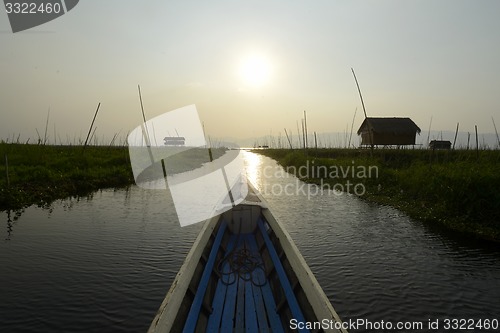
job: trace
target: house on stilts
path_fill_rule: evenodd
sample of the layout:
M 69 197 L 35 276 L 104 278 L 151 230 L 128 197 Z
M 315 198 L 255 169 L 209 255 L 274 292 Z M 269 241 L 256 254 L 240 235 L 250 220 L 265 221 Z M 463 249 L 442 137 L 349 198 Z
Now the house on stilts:
M 416 145 L 416 133 L 420 134 L 421 130 L 410 118 L 403 118 L 373 117 L 366 117 L 356 134 L 361 135 L 361 146 L 391 146 Z

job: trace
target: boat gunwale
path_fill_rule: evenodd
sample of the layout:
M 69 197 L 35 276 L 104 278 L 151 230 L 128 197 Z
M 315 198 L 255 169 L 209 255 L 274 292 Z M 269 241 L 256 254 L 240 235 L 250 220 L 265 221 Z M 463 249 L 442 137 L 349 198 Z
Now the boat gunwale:
M 278 239 L 289 263 L 298 279 L 299 283 L 305 294 L 316 316 L 320 322 L 325 319 L 341 323 L 342 321 L 337 313 L 302 255 L 290 235 L 278 220 L 274 217 L 269 209 L 263 208 L 262 214 Z M 347 330 L 342 328 L 338 330 L 334 328 L 325 328 L 323 332 L 342 333 L 347 333 Z M 285 242 L 281 241 L 286 238 Z
M 160 332 L 170 332 L 182 303 L 190 284 L 197 266 L 210 238 L 219 222 L 221 216 L 217 215 L 206 221 L 194 242 L 166 295 L 149 328 L 147 333 Z

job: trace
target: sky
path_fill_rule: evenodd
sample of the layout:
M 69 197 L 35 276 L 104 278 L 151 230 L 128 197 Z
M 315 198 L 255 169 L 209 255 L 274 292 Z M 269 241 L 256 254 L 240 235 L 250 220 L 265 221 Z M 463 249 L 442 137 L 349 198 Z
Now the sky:
M 97 105 L 102 103 L 95 123 L 98 142 L 107 143 L 116 134 L 122 138 L 142 122 L 137 85 L 141 86 L 145 112 L 148 119 L 187 105 L 195 104 L 206 131 L 212 137 L 244 139 L 295 131 L 306 109 L 309 132 L 343 132 L 350 127 L 356 109 L 355 132 L 364 118 L 358 93 L 351 69 L 355 70 L 360 85 L 368 116 L 411 117 L 422 130 L 427 130 L 432 119 L 432 130 L 454 131 L 458 122 L 463 132 L 473 131 L 476 124 L 480 133 L 494 133 L 492 116 L 500 126 L 499 98 L 500 92 L 500 1 L 428 0 L 401 0 L 227 1 L 176 1 L 82 0 L 74 9 L 59 18 L 24 32 L 12 33 L 6 12 L 0 12 L 0 140 L 36 140 L 37 132 L 44 136 L 47 116 L 50 109 L 48 132 L 49 142 L 65 143 L 84 140 Z

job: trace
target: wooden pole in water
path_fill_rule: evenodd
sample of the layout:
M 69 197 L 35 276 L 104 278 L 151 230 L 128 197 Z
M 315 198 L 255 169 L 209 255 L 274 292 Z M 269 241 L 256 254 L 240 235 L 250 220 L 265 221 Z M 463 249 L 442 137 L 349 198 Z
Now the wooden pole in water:
M 309 145 L 307 141 L 307 123 L 306 110 L 304 110 L 304 130 L 306 141 L 305 139 L 305 144 L 304 148 L 310 147 L 309 146 Z
M 357 107 L 356 107 L 352 122 L 351 127 L 350 135 L 349 139 L 348 148 L 350 148 L 351 144 L 352 135 L 354 122 L 355 120 L 357 109 Z
M 348 148 L 348 124 L 347 122 L 346 127 L 344 134 L 344 148 Z
M 284 128 L 285 133 L 289 144 L 290 145 L 290 149 L 294 150 L 293 149 L 293 147 L 290 139 L 287 132 L 286 128 Z
M 112 147 L 118 134 L 120 133 L 118 132 L 116 133 L 115 133 L 112 139 L 109 144 L 109 147 Z
M 479 157 L 479 153 L 478 138 L 477 125 L 475 125 L 475 129 L 476 143 L 476 153 L 477 157 Z
M 138 90 L 140 102 L 142 115 L 143 117 L 143 122 L 146 123 L 146 119 L 144 110 L 143 105 L 141 92 L 140 85 L 138 85 Z
M 140 85 L 138 85 L 138 90 L 140 102 L 141 109 L 143 120 L 145 130 L 146 134 L 146 143 L 149 148 L 150 146 L 150 139 L 148 129 L 146 125 L 146 120 L 145 113 L 143 105 L 142 96 L 141 92 Z
M 373 131 L 371 127 L 370 129 L 370 125 L 367 119 L 367 115 L 364 103 L 359 85 L 357 78 L 353 69 L 354 68 L 351 68 L 357 87 L 360 98 L 362 105 L 364 113 L 366 124 L 368 128 L 370 134 L 371 148 L 372 154 L 373 152 L 374 145 Z
M 50 107 L 49 107 L 46 121 L 45 132 L 44 136 L 43 145 L 45 145 L 47 140 L 47 133 L 49 120 L 50 112 Z
M 452 146 L 453 151 L 455 149 L 455 145 L 456 141 L 459 128 L 459 123 L 457 122 L 456 132 L 455 135 L 453 143 L 453 148 Z
M 153 165 L 154 162 L 154 158 L 152 153 L 150 139 L 148 129 L 146 123 L 146 119 L 142 100 L 142 96 L 141 92 L 140 85 L 138 85 L 138 91 L 140 102 L 141 110 L 143 118 L 143 126 L 141 126 L 142 131 L 146 141 L 146 145 L 148 149 L 150 160 Z M 163 159 L 161 160 L 164 176 L 166 179 L 166 173 L 165 168 L 164 161 Z
M 500 139 L 496 126 L 495 122 L 493 117 L 492 116 L 492 120 L 494 127 L 497 139 L 498 144 L 498 148 L 500 148 Z
M 467 150 L 469 150 L 470 138 L 470 132 L 466 133 L 468 134 L 467 146 Z
M 213 157 L 212 152 L 210 138 L 206 139 L 207 138 L 205 130 L 205 125 L 203 121 L 202 125 L 202 129 L 204 134 L 205 140 L 209 142 L 208 147 L 209 159 L 211 163 L 213 161 Z
M 38 138 L 37 144 L 40 145 L 42 142 L 40 135 L 40 134 L 37 128 L 35 128 Z
M 300 148 L 302 139 L 301 139 L 299 127 L 298 122 L 297 120 L 296 122 L 298 137 L 298 146 L 300 150 Z
M 316 151 L 318 147 L 317 142 L 317 138 L 315 130 L 314 132 L 315 146 Z
M 304 119 L 301 120 L 302 130 L 303 146 L 304 151 L 306 148 L 305 130 L 304 123 Z
M 98 105 L 92 121 L 84 144 L 84 149 L 83 147 L 84 151 L 86 147 L 90 136 L 92 131 L 92 128 L 94 124 L 95 120 L 99 110 L 100 106 L 101 103 L 98 103 Z
M 358 92 L 359 93 L 362 105 L 365 117 L 366 120 L 367 116 L 367 115 L 364 103 L 360 89 L 359 84 L 354 71 L 352 67 L 351 70 L 352 72 L 357 86 Z
M 427 147 L 429 148 L 430 130 L 431 132 L 432 118 L 433 118 L 432 115 L 430 120 L 428 132 L 427 143 Z
M 91 144 L 93 139 L 94 139 L 94 145 L 97 145 L 95 139 L 97 138 L 94 138 L 96 130 L 97 130 L 97 127 L 95 127 L 89 139 L 89 145 Z

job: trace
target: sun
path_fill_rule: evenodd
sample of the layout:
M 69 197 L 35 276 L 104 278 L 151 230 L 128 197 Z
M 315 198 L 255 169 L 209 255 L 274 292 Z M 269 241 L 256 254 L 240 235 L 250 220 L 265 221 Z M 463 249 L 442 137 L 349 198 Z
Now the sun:
M 240 76 L 244 83 L 250 86 L 257 87 L 263 86 L 269 82 L 271 77 L 272 72 L 272 68 L 271 64 L 269 60 L 266 56 L 258 54 L 253 54 L 248 56 L 242 60 L 239 68 L 239 72 Z

